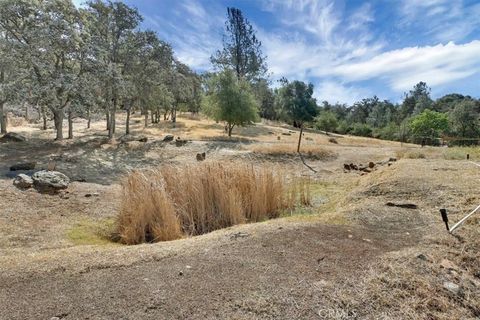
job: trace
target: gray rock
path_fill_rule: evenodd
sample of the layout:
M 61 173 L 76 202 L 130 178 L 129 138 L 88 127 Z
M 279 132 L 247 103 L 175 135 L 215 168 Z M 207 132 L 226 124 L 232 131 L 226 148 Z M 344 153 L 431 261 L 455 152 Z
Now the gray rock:
M 444 288 L 455 295 L 460 294 L 461 289 L 460 286 L 452 282 L 444 282 L 443 285 Z
M 142 142 L 147 142 L 148 140 L 148 138 L 144 136 L 136 136 L 128 134 L 129 135 L 125 135 L 120 138 L 120 142 L 122 143 L 126 143 L 135 141 Z
M 32 178 L 25 174 L 20 174 L 14 179 L 13 183 L 16 187 L 20 188 L 24 188 L 24 189 L 32 187 L 33 183 L 34 183 Z
M 187 144 L 188 142 L 188 140 L 181 139 L 179 136 L 175 141 L 176 148 L 177 147 L 181 147 Z
M 32 177 L 34 185 L 39 191 L 53 191 L 65 189 L 69 186 L 70 180 L 67 176 L 60 172 L 56 171 L 48 171 L 42 170 L 44 171 L 39 171 L 35 173 Z
M 422 254 L 417 255 L 417 258 L 424 261 L 429 261 L 429 259 L 425 254 L 421 253 Z
M 28 170 L 32 170 L 35 169 L 36 163 L 37 162 L 30 162 L 26 163 L 21 163 L 13 165 L 10 167 L 10 171 Z
M 17 133 L 12 132 L 8 132 L 10 133 L 6 133 L 3 137 L 0 138 L 0 142 L 25 142 L 27 139 L 23 136 Z
M 163 141 L 165 142 L 169 142 L 174 140 L 174 136 L 172 135 L 168 135 L 164 137 Z

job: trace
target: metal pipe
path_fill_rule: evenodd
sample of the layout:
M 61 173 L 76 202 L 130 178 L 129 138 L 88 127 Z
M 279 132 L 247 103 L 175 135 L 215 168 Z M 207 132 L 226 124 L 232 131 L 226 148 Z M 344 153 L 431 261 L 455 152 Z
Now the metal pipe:
M 450 233 L 453 233 L 454 230 L 463 224 L 464 220 L 465 221 L 472 215 L 477 211 L 480 209 L 480 205 L 479 205 L 471 212 L 463 218 L 453 226 L 450 229 Z

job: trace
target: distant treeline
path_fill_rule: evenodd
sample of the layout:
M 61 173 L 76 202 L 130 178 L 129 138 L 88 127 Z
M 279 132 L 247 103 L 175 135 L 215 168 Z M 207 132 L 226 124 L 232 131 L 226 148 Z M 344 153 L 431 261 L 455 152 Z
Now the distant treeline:
M 381 100 L 377 97 L 366 98 L 351 105 L 337 103 L 333 104 L 325 101 L 318 105 L 319 113 L 312 125 L 323 131 L 407 142 L 436 145 L 442 143 L 461 145 L 469 145 L 480 144 L 480 100 L 456 93 L 448 94 L 435 100 L 430 97 L 430 89 L 425 82 L 420 82 L 414 86 L 412 90 L 405 94 L 402 102 L 395 104 L 387 100 Z M 263 94 L 265 98 L 261 104 L 261 114 L 263 118 L 275 120 L 282 120 L 282 111 L 276 102 L 276 90 L 271 90 L 270 95 Z

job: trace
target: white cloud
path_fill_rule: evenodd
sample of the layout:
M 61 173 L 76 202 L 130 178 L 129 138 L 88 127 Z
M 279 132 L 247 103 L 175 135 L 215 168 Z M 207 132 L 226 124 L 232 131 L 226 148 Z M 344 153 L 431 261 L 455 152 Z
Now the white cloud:
M 397 91 L 409 89 L 416 83 L 420 81 L 425 81 L 431 86 L 444 84 L 464 78 L 480 72 L 480 41 L 476 40 L 465 44 L 458 45 L 452 42 L 445 45 L 441 44 L 434 46 L 416 47 L 412 47 L 395 50 L 382 53 L 366 61 L 351 63 L 347 63 L 339 65 L 332 70 L 331 74 L 350 82 L 374 79 L 384 79 L 392 89 Z
M 337 81 L 322 81 L 315 89 L 314 96 L 317 100 L 318 104 L 323 101 L 327 101 L 331 103 L 343 103 L 352 104 L 364 98 L 370 96 L 374 96 L 367 90 L 358 88 L 351 86 L 347 86 Z
M 177 2 L 175 7 L 168 9 L 168 16 L 152 16 L 145 13 L 145 21 L 156 29 L 159 33 L 161 38 L 169 42 L 173 45 L 177 58 L 184 63 L 195 69 L 203 71 L 210 69 L 210 56 L 217 50 L 221 48 L 222 34 L 222 29 L 224 22 L 224 7 L 212 5 L 206 10 L 201 1 L 193 0 L 182 0 Z
M 404 0 L 400 2 L 401 25 L 410 27 L 414 26 L 418 32 L 433 37 L 438 41 L 442 42 L 455 41 L 460 41 L 473 34 L 480 26 L 480 3 L 467 3 L 462 0 Z

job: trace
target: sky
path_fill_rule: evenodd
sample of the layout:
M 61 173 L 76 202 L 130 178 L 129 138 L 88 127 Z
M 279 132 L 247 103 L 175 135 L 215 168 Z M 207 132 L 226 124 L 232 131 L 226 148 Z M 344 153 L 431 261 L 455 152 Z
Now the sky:
M 375 95 L 382 99 L 400 102 L 404 94 L 420 81 L 425 81 L 432 89 L 432 96 L 436 98 L 455 92 L 480 98 L 480 0 L 374 0 L 370 1 L 348 0 L 135 0 L 123 0 L 128 4 L 136 7 L 144 17 L 141 28 L 155 30 L 161 38 L 171 44 L 178 59 L 199 72 L 211 70 L 210 56 L 221 47 L 227 7 L 238 7 L 254 27 L 267 59 L 272 85 L 276 85 L 278 78 L 285 77 L 290 80 L 310 81 L 315 87 L 315 97 L 320 101 L 351 103 Z

